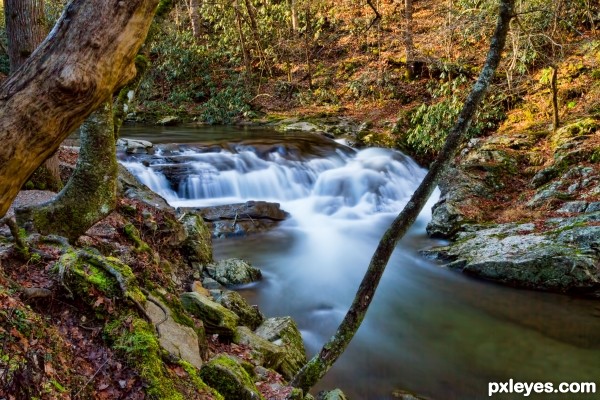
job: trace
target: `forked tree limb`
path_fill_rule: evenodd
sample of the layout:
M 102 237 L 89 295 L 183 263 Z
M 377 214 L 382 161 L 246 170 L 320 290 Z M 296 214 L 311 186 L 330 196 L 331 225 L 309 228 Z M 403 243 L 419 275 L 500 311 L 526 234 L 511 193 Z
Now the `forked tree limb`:
M 472 121 L 478 106 L 481 102 L 492 80 L 500 61 L 510 23 L 513 16 L 514 0 L 500 0 L 498 19 L 484 66 L 478 78 L 465 102 L 454 126 L 449 132 L 444 146 L 431 168 L 400 214 L 396 218 L 381 239 L 350 307 L 336 333 L 322 348 L 297 374 L 290 384 L 307 392 L 322 378 L 344 351 L 362 323 L 385 268 L 398 242 L 414 222 L 435 188 L 442 174 L 447 168 L 455 156 L 464 136 Z

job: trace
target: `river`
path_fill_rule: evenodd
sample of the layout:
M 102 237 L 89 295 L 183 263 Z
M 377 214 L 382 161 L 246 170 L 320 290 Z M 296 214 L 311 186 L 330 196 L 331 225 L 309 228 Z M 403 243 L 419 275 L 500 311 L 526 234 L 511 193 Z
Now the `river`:
M 229 128 L 167 128 L 125 127 L 122 136 L 166 144 L 151 157 L 135 156 L 121 159 L 129 169 L 174 206 L 201 206 L 253 200 L 278 201 L 292 216 L 277 229 L 260 235 L 214 240 L 215 258 L 241 257 L 263 270 L 264 280 L 238 290 L 268 316 L 292 315 L 300 327 L 310 357 L 335 331 L 353 297 L 380 236 L 426 173 L 407 157 L 395 151 L 380 149 L 356 150 L 311 134 L 281 134 L 265 130 Z M 596 382 L 600 394 L 600 302 L 554 294 L 512 289 L 477 280 L 446 269 L 419 256 L 418 250 L 443 244 L 424 235 L 433 199 L 395 250 L 365 321 L 351 345 L 315 390 L 339 387 L 352 399 L 394 399 L 394 390 L 403 389 L 439 400 L 488 399 L 488 382 L 588 382 Z M 528 399 L 593 399 L 595 395 L 531 394 Z M 492 398 L 505 399 L 523 398 L 518 394 L 497 395 Z

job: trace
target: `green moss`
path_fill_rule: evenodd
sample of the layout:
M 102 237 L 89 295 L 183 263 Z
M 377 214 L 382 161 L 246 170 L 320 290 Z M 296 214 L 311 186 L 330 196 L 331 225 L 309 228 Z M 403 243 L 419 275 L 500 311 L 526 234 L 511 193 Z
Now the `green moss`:
M 146 242 L 141 239 L 141 236 L 139 231 L 133 224 L 129 223 L 124 226 L 123 229 L 124 233 L 128 238 L 134 242 L 135 246 L 135 251 L 139 253 L 143 252 L 147 252 L 148 254 L 152 254 L 152 250 Z
M 223 400 L 223 396 L 214 389 L 207 385 L 201 378 L 197 369 L 187 361 L 181 360 L 178 363 L 187 373 L 191 382 L 193 383 L 195 387 L 201 391 L 208 392 L 216 400 Z
M 144 320 L 132 315 L 126 315 L 105 325 L 105 333 L 113 343 L 113 347 L 119 351 L 131 366 L 137 369 L 141 377 L 147 384 L 146 393 L 150 399 L 182 400 L 186 399 L 175 387 L 174 381 L 162 360 L 162 351 L 152 326 Z
M 230 356 L 226 355 L 219 355 L 203 366 L 200 373 L 202 379 L 214 388 L 228 400 L 264 399 L 258 392 L 254 383 L 244 367 L 237 360 Z

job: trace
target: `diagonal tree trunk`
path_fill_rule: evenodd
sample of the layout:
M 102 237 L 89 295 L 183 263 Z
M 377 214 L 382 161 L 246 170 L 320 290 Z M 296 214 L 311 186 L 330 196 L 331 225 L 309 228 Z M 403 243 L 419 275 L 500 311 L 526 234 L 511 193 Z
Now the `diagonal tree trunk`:
M 476 110 L 489 86 L 500 61 L 510 23 L 513 16 L 514 0 L 500 0 L 499 15 L 487 58 L 479 77 L 472 89 L 454 126 L 448 134 L 444 147 L 426 176 L 402 211 L 384 234 L 372 258 L 351 306 L 335 334 L 322 348 L 298 373 L 290 384 L 307 392 L 322 378 L 344 351 L 363 321 L 389 259 L 398 242 L 414 222 L 436 186 L 442 173 L 452 161 L 475 114 Z
M 68 5 L 51 33 L 20 68 L 4 82 L 0 89 L 0 149 L 0 216 L 4 215 L 24 182 L 38 166 L 56 150 L 62 141 L 96 109 L 135 75 L 134 59 L 146 36 L 157 5 L 158 0 L 73 0 Z

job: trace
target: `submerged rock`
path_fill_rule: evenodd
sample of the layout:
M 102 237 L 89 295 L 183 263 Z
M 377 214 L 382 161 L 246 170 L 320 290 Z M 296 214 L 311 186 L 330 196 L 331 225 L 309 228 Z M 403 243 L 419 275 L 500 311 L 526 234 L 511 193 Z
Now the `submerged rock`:
M 136 139 L 127 139 L 121 138 L 116 141 L 117 150 L 124 151 L 128 154 L 148 154 L 152 152 L 153 148 L 153 144 L 148 141 Z

